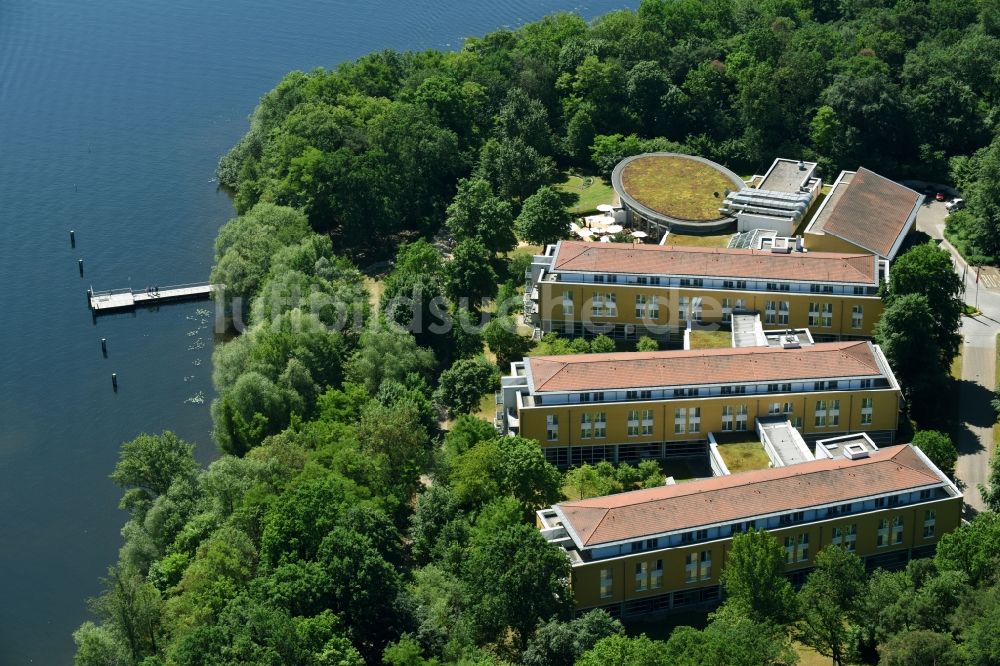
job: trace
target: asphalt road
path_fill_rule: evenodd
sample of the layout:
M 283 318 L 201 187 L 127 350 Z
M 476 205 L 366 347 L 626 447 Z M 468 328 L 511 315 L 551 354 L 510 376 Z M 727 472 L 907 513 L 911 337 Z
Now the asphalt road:
M 996 337 L 1000 330 L 1000 286 L 993 278 L 994 271 L 983 275 L 977 286 L 975 267 L 968 267 L 951 245 L 942 239 L 946 214 L 943 203 L 932 202 L 924 205 L 918 215 L 916 223 L 917 228 L 933 237 L 952 254 L 957 274 L 965 278 L 965 301 L 983 312 L 979 317 L 963 317 L 961 331 L 963 339 L 963 363 L 961 380 L 959 386 L 959 414 L 960 428 L 956 443 L 960 455 L 956 470 L 958 481 L 963 490 L 968 513 L 975 513 L 986 508 L 977 486 L 987 481 L 990 457 L 993 452 L 992 428 L 994 416 L 990 403 L 997 379 L 995 375 Z

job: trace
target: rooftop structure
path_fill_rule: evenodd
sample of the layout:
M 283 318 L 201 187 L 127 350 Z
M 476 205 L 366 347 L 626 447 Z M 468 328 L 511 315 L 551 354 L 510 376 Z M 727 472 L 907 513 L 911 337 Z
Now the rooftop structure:
M 879 448 L 866 433 L 853 433 L 851 434 L 818 440 L 815 445 L 814 458 L 818 459 L 825 458 L 835 459 L 840 457 L 857 458 L 868 456 Z
M 767 229 L 786 235 L 792 234 L 811 208 L 822 188 L 822 181 L 815 176 L 817 163 L 798 161 L 779 158 L 775 160 L 763 178 L 753 178 L 758 187 L 738 190 L 728 194 L 721 206 L 721 212 L 736 217 L 739 232 Z
M 706 386 L 745 383 L 787 382 L 855 378 L 887 378 L 889 370 L 877 348 L 868 341 L 824 343 L 798 349 L 766 347 L 617 353 L 527 357 L 525 361 L 529 386 L 533 393 L 566 392 L 684 386 Z
M 830 193 L 805 230 L 811 246 L 827 249 L 845 249 L 855 248 L 872 252 L 887 260 L 894 258 L 906 236 L 912 228 L 924 196 L 915 191 L 862 167 L 857 172 L 843 171 L 835 182 Z
M 879 280 L 879 265 L 873 254 L 853 253 L 800 252 L 781 245 L 768 250 L 676 246 L 636 245 L 624 243 L 595 244 L 577 241 L 561 241 L 556 247 L 550 273 L 607 273 L 670 276 L 696 276 L 766 280 L 837 282 L 877 287 Z
M 720 204 L 729 192 L 746 188 L 744 182 L 729 169 L 703 158 L 672 153 L 649 153 L 629 157 L 618 164 L 612 173 L 612 184 L 629 216 L 633 226 L 658 235 L 667 230 L 679 230 L 689 233 L 706 233 L 715 232 L 732 226 L 733 218 L 719 210 Z
M 872 451 L 868 456 L 854 459 L 845 457 L 825 458 L 788 466 L 748 472 L 558 504 L 553 507 L 578 550 L 673 534 L 714 525 L 736 523 L 810 509 L 824 509 L 910 491 L 937 489 L 942 497 L 961 497 L 953 483 L 917 449 L 909 445 L 898 445 Z

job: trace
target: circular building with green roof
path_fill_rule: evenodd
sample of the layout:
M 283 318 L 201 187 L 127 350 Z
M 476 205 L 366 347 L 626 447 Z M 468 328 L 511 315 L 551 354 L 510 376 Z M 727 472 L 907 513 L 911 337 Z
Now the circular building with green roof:
M 704 158 L 673 153 L 647 153 L 626 158 L 615 167 L 612 174 L 612 184 L 629 216 L 632 226 L 651 232 L 661 233 L 668 230 L 691 234 L 720 232 L 735 227 L 735 218 L 719 210 L 728 192 L 747 188 L 742 179 L 727 168 Z

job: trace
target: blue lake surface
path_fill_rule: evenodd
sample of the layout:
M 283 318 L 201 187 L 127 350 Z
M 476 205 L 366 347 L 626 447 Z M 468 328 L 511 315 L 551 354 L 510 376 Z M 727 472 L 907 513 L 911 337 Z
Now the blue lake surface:
M 241 135 L 255 102 L 289 70 L 331 66 L 376 49 L 458 48 L 464 37 L 530 21 L 553 11 L 573 10 L 588 18 L 633 3 L 622 0 L 386 0 L 382 2 L 225 0 L 89 0 L 0 0 L 0 529 L 0 665 L 72 663 L 72 630 L 87 618 L 85 599 L 100 592 L 99 578 L 116 559 L 124 515 L 116 508 L 120 493 L 109 480 L 121 441 L 169 428 L 196 444 L 200 461 L 209 462 L 216 455 L 210 432 L 212 325 L 211 303 L 188 303 L 93 320 L 86 306 L 84 290 L 173 284 L 207 280 L 216 230 L 233 214 L 230 202 L 212 181 L 217 160 Z M 111 372 L 119 374 L 119 393 L 111 392 Z M 108 338 L 108 358 L 101 356 L 101 337 Z M 77 248 L 70 248 L 69 230 L 76 230 Z M 78 275 L 77 260 L 83 258 L 86 275 Z

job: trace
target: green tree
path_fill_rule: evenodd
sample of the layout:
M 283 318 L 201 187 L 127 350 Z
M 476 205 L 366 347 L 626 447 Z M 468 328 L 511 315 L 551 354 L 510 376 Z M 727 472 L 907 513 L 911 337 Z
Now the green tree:
M 520 203 L 541 187 L 554 181 L 556 174 L 554 160 L 541 154 L 534 148 L 526 144 L 520 138 L 490 138 L 480 149 L 479 164 L 475 173 L 478 178 L 485 179 L 500 198 L 506 201 Z
M 163 610 L 163 604 L 159 591 L 152 585 L 144 580 L 139 572 L 111 567 L 104 582 L 105 592 L 90 603 L 91 609 L 112 631 L 124 645 L 135 662 L 158 652 L 160 641 L 160 628 Z
M 509 630 L 514 630 L 517 643 L 522 651 L 526 646 L 537 624 L 552 618 L 567 618 L 572 609 L 572 595 L 568 586 L 569 564 L 563 553 L 545 540 L 533 525 L 518 525 L 500 529 L 475 530 L 462 569 L 462 577 L 467 614 L 481 640 L 494 640 Z
M 289 425 L 293 413 L 302 414 L 305 407 L 293 392 L 278 386 L 268 378 L 256 372 L 248 372 L 240 376 L 232 388 L 224 393 L 212 404 L 212 413 L 216 426 L 214 434 L 221 449 L 228 453 L 241 456 L 262 442 L 266 436 L 277 434 Z
M 371 395 L 375 395 L 383 384 L 390 381 L 403 382 L 411 373 L 428 378 L 435 365 L 434 353 L 429 350 L 418 346 L 414 337 L 404 332 L 386 328 L 374 328 L 363 332 L 357 349 L 347 363 L 346 374 L 350 381 L 363 385 Z
M 491 265 L 494 256 L 478 239 L 464 239 L 457 244 L 453 251 L 453 257 L 445 266 L 445 282 L 448 295 L 456 303 L 465 302 L 478 309 L 485 298 L 490 298 L 496 294 L 498 278 Z
M 827 546 L 816 554 L 816 568 L 808 577 L 798 596 L 798 603 L 802 616 L 798 629 L 799 640 L 824 655 L 832 658 L 834 666 L 842 664 L 851 640 L 851 623 L 860 620 L 856 611 L 857 600 L 865 589 L 866 577 L 864 566 L 859 557 L 843 548 L 836 546 Z
M 127 649 L 108 627 L 97 625 L 90 621 L 86 621 L 73 634 L 73 638 L 76 648 L 74 659 L 74 666 L 129 666 L 133 663 Z
M 125 491 L 119 506 L 141 519 L 157 497 L 164 495 L 175 481 L 181 479 L 192 480 L 198 467 L 193 455 L 194 446 L 180 439 L 172 431 L 165 431 L 160 435 L 142 434 L 122 445 L 117 464 L 110 478 Z
M 503 368 L 512 361 L 518 360 L 526 354 L 530 348 L 530 341 L 525 337 L 520 335 L 517 331 L 517 326 L 513 317 L 508 315 L 492 318 L 483 331 L 483 339 L 497 358 L 498 365 Z
M 987 485 L 979 484 L 979 490 L 984 501 L 989 509 L 996 513 L 1000 513 L 1000 453 L 995 452 L 990 460 L 990 469 Z
M 643 634 L 637 637 L 630 637 L 622 635 L 609 636 L 600 640 L 590 649 L 585 652 L 576 662 L 576 666 L 673 666 L 677 662 L 664 652 L 664 644 L 650 639 Z
M 515 227 L 520 238 L 526 242 L 544 246 L 566 237 L 572 221 L 572 216 L 566 207 L 566 202 L 562 196 L 549 186 L 543 186 L 525 200 L 520 213 L 515 222 Z
M 931 408 L 937 401 L 937 396 L 941 386 L 947 383 L 947 366 L 943 365 L 941 355 L 933 333 L 935 319 L 925 295 L 913 293 L 893 298 L 882 314 L 874 330 L 874 336 L 902 385 L 912 412 L 919 415 L 933 413 Z
M 926 297 L 933 321 L 931 330 L 942 366 L 947 367 L 958 353 L 961 342 L 959 331 L 963 305 L 961 298 L 963 288 L 961 280 L 955 272 L 950 254 L 932 242 L 928 242 L 913 247 L 898 257 L 893 263 L 888 289 L 887 305 L 891 307 L 894 299 L 911 294 L 920 294 Z
M 590 348 L 592 353 L 610 353 L 615 351 L 616 349 L 614 341 L 609 337 L 602 334 L 594 338 L 590 343 Z
M 888 666 L 926 666 L 930 664 L 937 666 L 961 666 L 965 663 L 960 654 L 957 646 L 950 635 L 924 630 L 913 630 L 900 633 L 881 646 L 879 663 Z
M 637 351 L 642 352 L 659 351 L 659 343 L 651 337 L 645 336 L 641 336 L 638 340 L 636 346 Z
M 297 243 L 311 233 L 305 216 L 294 209 L 261 202 L 247 213 L 230 221 L 220 229 L 215 242 L 215 263 L 211 276 L 212 283 L 225 285 L 226 299 L 240 298 L 247 306 L 257 292 L 269 270 L 271 259 L 280 248 Z
M 568 621 L 551 620 L 539 626 L 531 640 L 522 658 L 523 666 L 572 666 L 583 653 L 591 649 L 600 640 L 610 636 L 622 635 L 624 629 L 620 622 L 601 610 L 593 610 L 575 619 Z
M 943 472 L 950 477 L 954 478 L 956 464 L 958 457 L 958 452 L 950 437 L 943 432 L 931 430 L 920 430 L 913 435 L 912 444 L 917 447 Z
M 752 530 L 734 536 L 725 567 L 722 573 L 722 582 L 728 595 L 726 605 L 732 605 L 736 613 L 784 625 L 794 620 L 796 613 L 794 591 L 784 573 L 784 554 L 781 546 L 775 538 L 764 530 Z
M 934 562 L 941 571 L 959 571 L 965 573 L 972 585 L 979 586 L 995 582 L 1000 565 L 1000 514 L 992 512 L 981 512 L 974 517 L 972 521 L 941 537 L 936 550 Z
M 517 245 L 513 229 L 514 217 L 510 203 L 496 194 L 489 180 L 483 177 L 475 177 L 460 181 L 454 198 L 447 209 L 446 226 L 458 240 L 477 240 L 491 252 L 500 253 L 512 250 Z
M 441 375 L 438 388 L 435 392 L 435 400 L 447 409 L 450 416 L 454 418 L 460 414 L 476 411 L 483 395 L 500 387 L 499 373 L 496 367 L 483 356 L 472 359 L 463 359 L 458 361 Z

